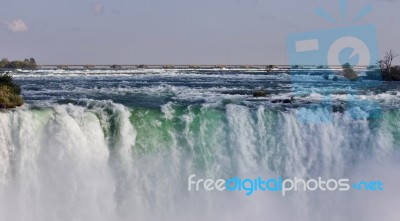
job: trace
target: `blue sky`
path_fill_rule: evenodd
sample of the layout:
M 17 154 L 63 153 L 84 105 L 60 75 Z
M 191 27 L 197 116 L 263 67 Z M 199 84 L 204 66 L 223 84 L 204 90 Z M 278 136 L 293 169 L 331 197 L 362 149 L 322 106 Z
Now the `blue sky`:
M 314 9 L 321 6 L 335 18 L 340 18 L 339 0 L 304 0 L 300 1 L 290 0 L 272 1 L 268 0 L 121 0 L 3 0 L 0 12 L 0 37 L 1 41 L 0 56 L 12 59 L 20 59 L 33 56 L 40 64 L 138 64 L 142 63 L 181 64 L 201 63 L 216 64 L 283 64 L 287 64 L 286 38 L 288 34 L 338 27 L 349 24 L 348 22 L 332 24 L 317 16 Z M 349 0 L 348 16 L 354 15 L 369 3 L 373 5 L 373 11 L 354 25 L 375 24 L 378 29 L 379 46 L 382 53 L 390 48 L 400 51 L 400 12 L 400 0 Z

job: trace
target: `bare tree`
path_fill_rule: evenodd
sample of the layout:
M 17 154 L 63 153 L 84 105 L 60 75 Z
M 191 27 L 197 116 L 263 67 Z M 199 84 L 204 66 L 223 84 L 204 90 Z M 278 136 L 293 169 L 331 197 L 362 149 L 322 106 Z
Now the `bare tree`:
M 383 59 L 379 61 L 380 64 L 382 69 L 387 71 L 389 74 L 391 71 L 392 61 L 396 58 L 400 56 L 400 54 L 392 50 L 390 50 L 385 52 L 385 55 Z

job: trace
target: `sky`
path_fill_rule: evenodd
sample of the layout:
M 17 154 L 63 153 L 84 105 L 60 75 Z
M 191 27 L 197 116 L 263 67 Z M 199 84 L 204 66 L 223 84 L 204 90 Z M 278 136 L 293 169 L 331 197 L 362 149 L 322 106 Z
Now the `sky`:
M 0 57 L 6 57 L 10 59 L 20 59 L 34 57 L 39 64 L 284 64 L 288 64 L 286 37 L 291 34 L 328 29 L 352 25 L 374 24 L 377 28 L 379 49 L 382 56 L 385 51 L 391 49 L 400 52 L 400 0 L 349 0 L 345 19 L 341 19 L 340 4 L 341 0 L 284 0 L 275 1 L 269 0 L 33 0 L 1 0 L 0 17 Z M 368 4 L 372 5 L 372 12 L 352 24 L 350 19 Z M 319 6 L 339 22 L 333 23 L 329 22 L 317 15 L 316 10 Z

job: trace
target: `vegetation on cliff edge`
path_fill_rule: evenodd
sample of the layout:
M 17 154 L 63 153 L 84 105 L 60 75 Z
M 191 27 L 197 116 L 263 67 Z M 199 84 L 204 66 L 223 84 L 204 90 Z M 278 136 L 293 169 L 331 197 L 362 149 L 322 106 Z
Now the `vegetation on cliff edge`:
M 14 82 L 11 75 L 7 73 L 3 74 L 0 74 L 0 108 L 15 108 L 15 107 L 23 105 L 24 102 L 21 96 L 21 89 L 19 85 Z

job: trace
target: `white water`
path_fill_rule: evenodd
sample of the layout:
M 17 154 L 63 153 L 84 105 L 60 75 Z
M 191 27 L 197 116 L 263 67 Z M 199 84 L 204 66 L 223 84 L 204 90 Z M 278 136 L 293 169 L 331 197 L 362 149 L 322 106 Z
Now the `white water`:
M 255 111 L 239 105 L 227 105 L 224 111 L 203 107 L 197 114 L 192 108 L 187 108 L 180 116 L 171 103 L 163 107 L 158 117 L 150 117 L 151 111 L 130 111 L 126 107 L 108 102 L 94 102 L 85 107 L 61 105 L 39 110 L 26 108 L 0 113 L 0 220 L 22 221 L 85 220 L 101 221 L 112 220 L 165 221 L 180 220 L 312 220 L 378 220 L 393 221 L 398 220 L 400 208 L 399 190 L 400 176 L 396 169 L 400 166 L 395 149 L 396 143 L 394 135 L 398 127 L 385 116 L 379 120 L 380 124 L 374 128 L 367 120 L 353 120 L 347 114 L 335 113 L 331 124 L 301 124 L 294 110 L 287 112 L 272 112 L 261 106 Z M 187 192 L 187 178 L 192 172 L 203 178 L 228 178 L 235 175 L 272 177 L 285 176 L 338 178 L 379 179 L 385 183 L 385 191 L 378 193 L 369 192 L 365 193 L 351 192 L 346 193 L 300 192 L 283 197 L 279 194 L 257 192 L 248 197 L 238 192 Z M 322 108 L 312 113 L 325 118 L 327 113 Z M 130 122 L 131 113 L 145 123 Z

